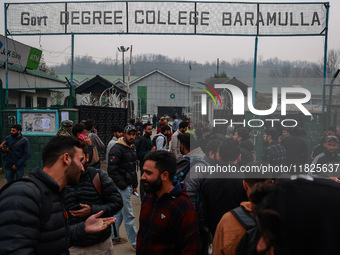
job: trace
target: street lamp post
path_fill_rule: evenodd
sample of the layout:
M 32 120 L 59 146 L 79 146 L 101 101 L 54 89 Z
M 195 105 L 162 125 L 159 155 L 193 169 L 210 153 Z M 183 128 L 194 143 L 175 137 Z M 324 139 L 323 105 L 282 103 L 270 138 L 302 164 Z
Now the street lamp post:
M 125 73 L 124 69 L 125 71 L 124 66 L 124 52 L 128 51 L 129 49 L 129 47 L 125 48 L 124 46 L 117 47 L 118 51 L 121 52 L 122 52 L 122 56 L 123 72 L 123 84 L 125 87 Z

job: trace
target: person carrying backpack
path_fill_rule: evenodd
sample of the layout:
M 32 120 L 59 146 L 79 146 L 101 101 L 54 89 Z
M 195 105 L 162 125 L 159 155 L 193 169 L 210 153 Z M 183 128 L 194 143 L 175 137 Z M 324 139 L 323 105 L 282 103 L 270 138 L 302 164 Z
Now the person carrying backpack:
M 212 254 L 215 255 L 227 254 L 234 255 L 258 254 L 256 248 L 259 237 L 255 222 L 253 218 L 253 214 L 256 204 L 251 201 L 241 202 L 240 206 L 224 214 L 217 226 L 213 241 L 213 249 Z M 253 191 L 255 184 L 268 182 L 271 183 L 271 180 L 254 178 L 246 178 L 243 182 L 243 186 L 246 191 L 248 198 L 249 198 Z
M 202 203 L 200 191 L 204 177 L 195 171 L 196 167 L 208 166 L 210 164 L 205 160 L 207 159 L 204 153 L 199 146 L 197 147 L 198 144 L 192 134 L 186 133 L 177 135 L 180 142 L 180 150 L 183 155 L 181 158 L 177 159 L 177 169 L 176 174 L 174 180 L 178 180 L 183 183 L 186 188 L 190 203 L 192 204 L 198 214 L 199 218 L 200 244 L 200 254 L 204 255 L 208 254 L 209 240 L 209 235 L 207 225 L 203 218 L 202 209 Z
M 86 234 L 91 234 L 103 231 L 109 227 L 115 220 L 113 217 L 101 218 L 103 211 L 100 211 L 86 219 L 84 222 L 69 226 L 67 220 L 68 214 L 64 209 L 61 203 L 60 196 L 60 192 L 67 184 L 76 185 L 81 174 L 84 170 L 82 163 L 84 159 L 84 147 L 79 139 L 68 136 L 53 137 L 44 148 L 42 154 L 43 168 L 33 170 L 29 178 L 18 180 L 8 184 L 0 191 L 0 217 L 2 221 L 0 225 L 0 254 L 15 254 L 58 255 L 69 254 L 69 246 L 78 241 L 86 237 Z
M 170 127 L 166 125 L 163 125 L 161 129 L 161 133 L 156 134 L 153 139 L 152 141 L 154 146 L 156 147 L 156 150 L 163 150 L 168 151 L 169 149 L 168 140 L 167 136 L 169 132 L 170 134 Z
M 116 214 L 123 206 L 122 198 L 112 180 L 105 171 L 96 169 L 93 167 L 87 165 L 89 158 L 87 153 L 87 149 L 84 150 L 85 157 L 84 164 L 85 172 L 81 174 L 78 185 L 76 186 L 67 185 L 63 190 L 63 204 L 68 213 L 68 221 L 71 226 L 85 221 L 92 213 L 96 213 L 102 210 L 104 211 L 104 217 Z M 111 229 L 108 228 L 98 233 L 85 235 L 87 236 L 72 245 L 69 250 L 71 255 L 82 254 L 99 254 L 97 255 L 113 254 L 113 246 L 111 238 Z

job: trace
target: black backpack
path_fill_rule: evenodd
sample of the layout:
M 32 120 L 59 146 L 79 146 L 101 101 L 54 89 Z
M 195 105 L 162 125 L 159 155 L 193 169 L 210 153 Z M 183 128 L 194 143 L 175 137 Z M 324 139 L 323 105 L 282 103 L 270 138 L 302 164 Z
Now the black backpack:
M 254 220 L 250 213 L 242 206 L 240 206 L 230 211 L 244 228 L 246 229 L 246 232 L 241 239 L 237 247 L 236 255 L 254 255 L 258 254 L 256 250 L 257 242 L 258 244 L 259 237 L 255 221 Z
M 0 193 L 1 193 L 6 189 L 13 184 L 17 182 L 29 182 L 34 183 L 35 186 L 39 189 L 42 196 L 43 203 L 42 204 L 42 208 L 40 212 L 40 226 L 41 228 L 45 226 L 49 219 L 51 215 L 51 211 L 52 205 L 51 199 L 49 197 L 50 189 L 48 189 L 46 185 L 43 182 L 36 178 L 21 178 L 23 179 L 18 179 L 8 183 L 4 186 L 1 188 Z
M 158 138 L 161 137 L 164 139 L 163 146 L 163 148 L 166 144 L 167 140 L 167 138 L 160 135 L 161 134 L 157 134 L 153 137 L 152 141 L 153 147 L 154 145 L 157 149 L 156 143 Z

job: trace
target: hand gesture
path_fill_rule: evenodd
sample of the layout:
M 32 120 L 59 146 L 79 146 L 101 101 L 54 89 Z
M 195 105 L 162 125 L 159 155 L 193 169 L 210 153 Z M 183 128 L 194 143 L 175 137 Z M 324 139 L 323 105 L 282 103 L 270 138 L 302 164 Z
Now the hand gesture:
M 91 206 L 86 204 L 80 204 L 82 203 L 78 204 L 83 208 L 79 210 L 70 210 L 70 213 L 73 215 L 71 216 L 78 217 L 86 217 L 90 215 L 91 213 Z
M 85 231 L 87 234 L 91 234 L 99 232 L 104 230 L 107 228 L 116 221 L 116 218 L 112 217 L 102 218 L 98 218 L 103 214 L 103 210 L 99 212 L 98 213 L 91 216 L 86 220 L 84 224 L 85 226 Z

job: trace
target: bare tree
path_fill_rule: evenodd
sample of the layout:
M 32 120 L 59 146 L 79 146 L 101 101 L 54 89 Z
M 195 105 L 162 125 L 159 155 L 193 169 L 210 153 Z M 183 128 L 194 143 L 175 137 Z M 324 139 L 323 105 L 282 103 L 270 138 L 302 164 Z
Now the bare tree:
M 327 55 L 326 76 L 329 78 L 333 77 L 333 76 L 339 67 L 340 63 L 340 50 L 331 49 L 328 53 Z M 318 77 L 323 77 L 324 63 L 323 59 L 318 63 L 316 63 L 312 65 L 313 70 L 315 73 L 317 78 Z

